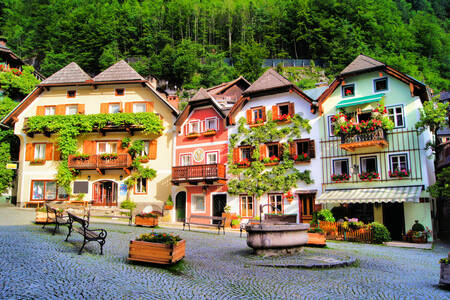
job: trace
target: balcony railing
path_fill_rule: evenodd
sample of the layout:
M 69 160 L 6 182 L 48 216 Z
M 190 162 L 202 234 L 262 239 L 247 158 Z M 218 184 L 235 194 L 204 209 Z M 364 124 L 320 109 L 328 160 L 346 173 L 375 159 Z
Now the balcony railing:
M 208 182 L 226 179 L 226 169 L 224 164 L 205 164 L 203 165 L 198 165 L 182 166 L 172 167 L 172 182 L 176 184 L 184 182 L 199 182 L 203 181 Z
M 383 148 L 388 145 L 385 131 L 382 129 L 378 129 L 373 132 L 353 135 L 345 136 L 342 137 L 340 147 L 345 150 L 349 151 L 353 151 L 357 148 L 376 146 L 380 148 Z
M 82 170 L 93 170 L 97 169 L 101 170 L 108 169 L 118 169 L 127 168 L 131 167 L 132 161 L 131 156 L 127 153 L 123 154 L 118 154 L 117 158 L 102 158 L 101 155 L 90 155 L 86 158 L 80 158 L 69 154 L 68 163 L 69 168 L 77 169 Z
M 437 157 L 436 164 L 436 168 L 439 169 L 443 168 L 447 166 L 450 166 L 450 142 L 446 142 L 446 143 L 441 144 L 437 147 L 436 152 Z

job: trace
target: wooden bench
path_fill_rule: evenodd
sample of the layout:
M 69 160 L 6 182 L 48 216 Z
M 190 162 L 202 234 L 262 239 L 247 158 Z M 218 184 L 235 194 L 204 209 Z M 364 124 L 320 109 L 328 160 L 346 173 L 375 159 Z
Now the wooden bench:
M 91 207 L 89 210 L 88 219 L 90 219 L 90 217 L 113 218 L 126 219 L 128 220 L 128 225 L 132 225 L 132 216 L 133 216 L 132 212 L 128 209 L 122 209 L 114 207 L 108 208 Z
M 34 207 L 37 208 L 41 208 L 39 207 L 44 206 L 45 202 L 46 201 L 29 201 L 24 203 L 24 208 Z
M 83 243 L 80 249 L 78 254 L 81 255 L 83 249 L 86 244 L 91 241 L 97 241 L 101 248 L 100 254 L 103 255 L 103 247 L 107 234 L 106 230 L 102 229 L 89 229 L 89 221 L 75 215 L 69 212 L 68 211 L 69 223 L 69 231 L 65 241 L 67 241 L 72 231 L 73 230 L 77 232 L 83 236 Z M 81 227 L 74 227 L 74 223 L 77 223 L 81 225 Z
M 249 224 L 259 224 L 260 222 L 259 220 L 253 219 L 248 219 L 248 222 L 241 222 L 240 225 L 240 237 L 242 237 L 242 233 L 245 229 L 245 226 Z
M 225 225 L 225 217 L 208 216 L 198 215 L 190 215 L 190 217 L 186 219 L 184 219 L 183 226 L 183 231 L 184 229 L 187 224 L 190 232 L 190 225 L 198 225 L 203 226 L 216 227 L 218 230 L 218 234 L 220 234 L 220 228 L 224 229 L 223 230 L 223 234 L 225 235 L 225 229 L 224 231 Z M 206 224 L 198 222 L 192 222 L 192 219 L 207 220 L 218 221 L 218 223 L 216 224 Z

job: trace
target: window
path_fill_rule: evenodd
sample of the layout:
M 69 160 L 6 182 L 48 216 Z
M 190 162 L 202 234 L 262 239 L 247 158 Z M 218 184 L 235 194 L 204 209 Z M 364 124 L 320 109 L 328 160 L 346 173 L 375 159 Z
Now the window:
M 123 96 L 124 94 L 124 88 L 117 88 L 119 89 L 115 89 L 115 96 Z
M 78 105 L 67 105 L 66 108 L 66 115 L 74 115 L 78 113 Z
M 375 157 L 362 157 L 361 160 L 361 173 L 372 172 L 377 172 L 377 158 Z
M 268 152 L 268 156 L 269 158 L 274 156 L 278 158 L 279 158 L 279 145 L 277 144 L 270 144 L 267 146 Z
M 114 113 L 120 113 L 120 105 L 119 103 L 115 103 L 113 104 L 109 104 L 109 113 L 113 114 Z
M 76 96 L 76 91 L 74 90 L 70 90 L 68 91 L 67 92 L 67 98 L 75 98 Z
M 339 175 L 343 175 L 345 174 L 350 175 L 349 167 L 349 163 L 348 159 L 339 159 L 337 160 L 333 160 L 333 174 Z
M 117 153 L 118 142 L 97 142 L 97 154 L 110 153 Z
M 209 164 L 217 164 L 218 162 L 218 153 L 216 152 L 210 152 L 206 153 L 206 163 Z
M 309 141 L 297 141 L 296 144 L 296 154 L 299 155 L 303 154 L 304 153 L 309 154 Z
M 353 84 L 342 85 L 342 97 L 347 97 L 354 96 L 355 94 L 355 85 Z
M 240 215 L 243 217 L 253 217 L 253 198 L 252 196 L 242 195 L 240 197 Z
M 180 156 L 180 165 L 183 166 L 187 166 L 191 165 L 191 155 L 189 154 L 184 154 Z
M 55 115 L 56 110 L 56 106 L 46 106 L 45 108 L 44 115 Z
M 37 160 L 45 160 L 46 154 L 46 144 L 44 143 L 34 144 L 34 159 Z
M 256 109 L 252 109 L 252 119 L 253 123 L 263 122 L 265 121 L 263 117 L 263 108 L 254 108 Z
M 372 113 L 370 112 L 362 112 L 357 115 L 358 121 L 360 124 L 363 121 L 367 121 L 371 120 L 372 116 Z
M 246 160 L 250 161 L 251 159 L 251 148 L 249 147 L 242 147 L 244 148 L 240 148 L 241 155 L 240 159 L 242 160 L 240 161 Z
M 146 194 L 147 192 L 147 179 L 145 178 L 139 178 L 136 180 L 135 189 L 135 194 Z
M 147 112 L 146 111 L 146 103 L 133 103 L 133 113 Z
M 390 168 L 391 172 L 397 171 L 401 171 L 405 170 L 408 171 L 408 166 L 407 155 L 405 154 L 397 154 L 395 155 L 391 155 L 389 156 L 390 160 Z
M 192 195 L 192 210 L 196 212 L 204 212 L 205 210 L 205 196 L 200 194 L 194 195 L 196 194 Z
M 388 78 L 379 78 L 374 80 L 374 92 L 379 92 L 388 90 Z
M 205 120 L 205 128 L 206 126 L 205 130 L 207 131 L 208 130 L 216 130 L 216 131 L 218 130 L 217 125 L 217 119 L 215 118 L 209 118 Z
M 328 116 L 328 132 L 330 137 L 334 137 L 334 125 L 332 121 L 332 117 L 334 116 Z
M 141 152 L 141 156 L 148 156 L 149 154 L 149 148 L 150 142 L 148 141 L 143 141 L 143 148 Z
M 387 109 L 390 120 L 394 122 L 395 128 L 404 127 L 403 107 L 401 104 L 400 106 L 396 106 L 388 107 Z
M 289 105 L 288 103 L 286 104 L 282 104 L 278 105 L 278 112 L 279 116 L 285 115 L 289 115 L 290 113 L 289 109 Z
M 198 121 L 193 121 L 195 122 L 190 122 L 188 125 L 188 134 L 197 133 L 201 132 L 200 131 L 200 122 Z
M 69 197 L 66 191 L 61 187 L 57 187 L 56 181 L 34 180 L 36 181 L 32 181 L 32 191 L 31 200 L 67 200 Z
M 283 195 L 281 194 L 273 194 L 269 195 L 269 203 L 271 206 L 269 206 L 269 212 L 272 213 L 283 213 Z M 277 207 L 275 208 L 277 208 L 276 212 L 273 208 L 272 206 Z

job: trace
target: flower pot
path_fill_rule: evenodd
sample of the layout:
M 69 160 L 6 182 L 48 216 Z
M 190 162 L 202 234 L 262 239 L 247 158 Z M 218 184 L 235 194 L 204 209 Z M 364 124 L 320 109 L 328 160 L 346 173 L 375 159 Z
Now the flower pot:
M 222 217 L 226 218 L 225 219 L 225 227 L 230 227 L 231 225 L 232 216 L 233 217 L 237 216 L 236 215 L 236 213 L 222 213 Z
M 412 236 L 411 241 L 414 243 L 426 243 L 426 239 L 427 241 L 426 237 L 423 236 L 417 237 Z
M 240 224 L 235 224 L 237 225 L 231 225 L 231 228 L 234 229 L 239 229 L 240 228 Z
M 308 237 L 308 240 L 307 244 L 309 245 L 322 246 L 326 246 L 326 239 L 325 234 L 321 233 L 307 233 Z
M 439 284 L 442 285 L 447 286 L 447 288 L 450 284 L 450 264 L 441 263 L 440 272 L 440 279 Z
M 173 207 L 173 205 L 165 205 L 164 208 L 164 210 L 171 210 Z
M 146 217 L 136 216 L 135 219 L 135 225 L 140 226 L 147 226 L 154 227 L 158 225 L 158 218 L 152 217 Z
M 130 241 L 129 249 L 129 253 L 128 260 L 132 261 L 145 262 L 159 264 L 172 264 L 177 262 L 185 257 L 185 240 L 181 240 L 174 245 L 169 245 L 160 243 L 156 243 L 141 241 Z

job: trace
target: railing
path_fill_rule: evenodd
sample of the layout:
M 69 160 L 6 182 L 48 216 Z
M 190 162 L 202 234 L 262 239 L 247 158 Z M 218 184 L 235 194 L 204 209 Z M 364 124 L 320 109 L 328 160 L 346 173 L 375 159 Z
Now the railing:
M 437 147 L 436 152 L 436 158 L 437 156 L 436 163 L 436 168 L 439 169 L 443 168 L 447 166 L 450 166 L 450 142 L 446 142 L 446 143 L 441 144 Z
M 225 166 L 222 164 L 205 164 L 201 165 L 197 165 L 183 166 L 172 167 L 172 180 L 175 181 L 203 180 L 212 179 L 226 179 L 226 175 Z
M 101 155 L 90 155 L 86 158 L 81 158 L 69 154 L 68 163 L 69 168 L 90 170 L 94 169 L 117 169 L 126 168 L 130 167 L 132 162 L 130 154 L 118 154 L 117 158 L 102 158 Z
M 374 141 L 385 141 L 386 139 L 386 135 L 383 129 L 378 129 L 374 131 L 369 133 L 358 134 L 354 135 L 344 136 L 341 139 L 341 143 L 344 144 L 356 143 Z
M 319 227 L 323 230 L 326 235 L 327 240 L 328 239 L 341 240 L 358 242 L 371 243 L 373 240 L 373 231 L 369 228 L 352 229 L 350 228 L 347 229 L 343 227 L 343 223 L 335 222 L 319 221 Z

